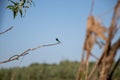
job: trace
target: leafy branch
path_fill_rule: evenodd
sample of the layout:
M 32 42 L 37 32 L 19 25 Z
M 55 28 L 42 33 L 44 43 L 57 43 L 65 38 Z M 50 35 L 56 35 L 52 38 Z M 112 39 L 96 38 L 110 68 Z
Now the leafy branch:
M 11 4 L 6 7 L 11 10 L 13 13 L 14 20 L 18 13 L 20 13 L 21 17 L 23 16 L 23 8 L 25 10 L 24 12 L 26 12 L 26 9 L 30 7 L 33 1 L 32 0 L 19 0 L 19 2 L 18 1 L 13 1 L 13 0 L 7 0 L 10 1 Z M 24 14 L 25 14 L 25 13 Z

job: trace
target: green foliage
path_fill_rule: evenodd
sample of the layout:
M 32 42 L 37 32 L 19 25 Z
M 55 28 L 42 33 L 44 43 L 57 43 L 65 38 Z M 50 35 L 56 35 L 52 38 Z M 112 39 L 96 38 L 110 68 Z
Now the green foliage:
M 120 63 L 117 67 L 117 71 L 116 69 L 115 72 L 113 75 L 113 79 L 120 80 Z
M 6 69 L 1 68 L 0 71 L 0 80 L 11 80 L 11 78 L 14 78 L 14 80 L 75 80 L 77 72 L 79 66 L 79 62 L 74 62 L 66 60 L 67 61 L 62 61 L 58 64 L 45 64 L 47 63 L 40 64 L 36 63 L 32 64 L 31 65 L 27 67 L 23 67 L 19 68 L 19 67 L 14 68 Z M 120 68 L 120 67 L 119 65 L 113 77 L 114 79 L 119 80 Z M 91 62 L 90 65 L 91 68 L 94 64 L 94 62 Z M 15 75 L 14 76 L 14 77 L 11 76 Z
M 13 17 L 15 18 L 19 12 L 22 18 L 23 15 L 23 9 L 24 11 L 25 12 L 26 12 L 26 9 L 29 8 L 32 2 L 32 0 L 21 0 L 17 1 L 9 0 L 10 3 L 11 4 L 6 7 L 11 10 L 13 13 Z M 24 14 L 25 14 L 25 13 L 24 13 Z

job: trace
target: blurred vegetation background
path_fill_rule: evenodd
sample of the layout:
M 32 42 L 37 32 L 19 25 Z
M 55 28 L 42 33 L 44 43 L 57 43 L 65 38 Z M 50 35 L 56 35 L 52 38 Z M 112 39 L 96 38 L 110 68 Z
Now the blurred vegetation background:
M 65 61 L 62 61 L 58 64 L 50 64 L 44 63 L 40 64 L 38 63 L 34 63 L 26 67 L 22 67 L 6 68 L 1 68 L 0 71 L 0 80 L 75 80 L 76 78 L 76 74 L 79 66 L 79 62 L 75 62 L 67 60 L 63 60 Z M 118 66 L 116 70 L 114 76 L 113 74 L 113 79 L 116 80 L 120 80 L 120 66 Z M 90 62 L 90 65 L 91 69 L 94 64 L 94 62 Z

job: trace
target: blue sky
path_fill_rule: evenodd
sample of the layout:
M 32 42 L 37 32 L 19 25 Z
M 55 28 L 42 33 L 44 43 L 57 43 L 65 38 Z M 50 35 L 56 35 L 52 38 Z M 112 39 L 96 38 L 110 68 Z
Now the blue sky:
M 10 26 L 14 26 L 14 28 L 10 31 L 2 35 L 0 35 L 0 61 L 6 60 L 7 59 L 13 55 L 18 54 L 29 48 L 31 48 L 35 47 L 39 45 L 47 44 L 56 42 L 55 39 L 57 37 L 63 43 L 58 45 L 49 47 L 42 48 L 35 51 L 30 52 L 30 54 L 25 56 L 22 62 L 19 66 L 19 64 L 22 59 L 21 57 L 19 61 L 15 61 L 7 63 L 0 65 L 0 67 L 7 67 L 22 66 L 26 66 L 36 62 L 39 63 L 45 63 L 43 62 L 50 63 L 58 63 L 62 60 L 66 60 L 67 59 L 73 61 L 80 61 L 81 57 L 82 49 L 85 37 L 86 25 L 87 18 L 89 15 L 92 0 L 34 0 L 35 4 L 35 6 L 33 6 L 27 10 L 26 15 L 24 18 L 20 18 L 19 14 L 15 19 L 13 19 L 13 15 L 11 11 L 7 9 L 6 10 L 7 3 L 8 5 L 7 1 L 5 1 L 1 4 L 4 4 L 1 10 L 0 14 L 2 14 L 2 20 L 0 24 L 0 31 L 2 31 L 6 29 Z M 93 11 L 93 15 L 97 16 L 114 7 L 117 1 L 118 0 L 95 0 L 94 10 Z M 113 13 L 112 9 L 107 15 L 105 15 L 100 18 L 105 26 L 109 27 L 111 19 Z M 92 52 L 97 56 L 101 55 L 102 50 L 99 50 L 98 46 L 96 44 Z M 120 35 L 116 35 L 115 40 L 117 40 L 120 36 Z M 90 60 L 95 60 L 92 58 L 90 58 Z

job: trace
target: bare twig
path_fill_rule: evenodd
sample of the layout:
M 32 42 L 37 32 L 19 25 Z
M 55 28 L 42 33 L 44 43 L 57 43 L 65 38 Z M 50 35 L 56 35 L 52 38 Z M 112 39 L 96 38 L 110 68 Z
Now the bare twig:
M 9 31 L 14 27 L 12 25 L 11 27 L 2 32 L 0 32 L 0 35 L 5 33 Z
M 29 54 L 30 51 L 32 51 L 36 50 L 40 48 L 51 46 L 53 46 L 61 43 L 62 42 L 58 42 L 56 43 L 44 45 L 41 45 L 34 48 L 30 48 L 26 50 L 20 54 L 14 55 L 12 56 L 7 60 L 0 62 L 0 64 L 6 63 L 11 61 L 18 60 L 19 60 L 19 58 L 28 54 Z
M 93 10 L 94 6 L 94 0 L 92 0 L 92 3 L 90 11 L 90 15 L 92 15 Z
M 108 79 L 106 80 L 112 80 L 112 77 L 116 69 L 120 63 L 120 56 L 119 58 L 112 69 L 108 76 Z
M 107 15 L 111 12 L 114 11 L 114 7 L 111 8 L 103 13 L 98 15 L 97 17 L 99 18 Z

